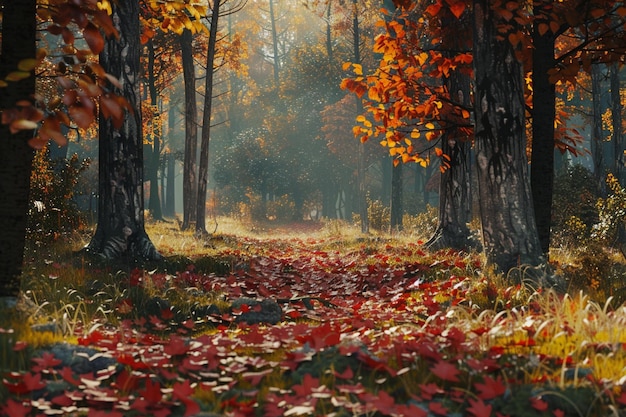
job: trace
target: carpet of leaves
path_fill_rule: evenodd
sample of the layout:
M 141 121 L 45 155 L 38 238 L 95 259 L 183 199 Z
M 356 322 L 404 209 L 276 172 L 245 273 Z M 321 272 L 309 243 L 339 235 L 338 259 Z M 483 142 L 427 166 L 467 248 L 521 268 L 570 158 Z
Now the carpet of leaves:
M 164 287 L 186 287 L 221 293 L 227 301 L 241 297 L 278 300 L 284 316 L 276 325 L 239 323 L 236 319 L 245 309 L 212 315 L 203 322 L 191 320 L 176 322 L 170 312 L 111 323 L 86 323 L 76 328 L 76 354 L 99 366 L 82 371 L 45 348 L 36 353 L 28 370 L 3 374 L 4 389 L 10 394 L 0 406 L 1 415 L 12 417 L 61 415 L 118 416 L 191 416 L 207 413 L 229 416 L 290 416 L 309 415 L 342 416 L 552 416 L 625 415 L 626 395 L 622 381 L 606 381 L 594 375 L 592 363 L 580 364 L 534 350 L 545 327 L 532 318 L 542 315 L 541 306 L 528 305 L 481 311 L 471 304 L 469 291 L 476 291 L 475 281 L 481 279 L 480 262 L 470 255 L 449 251 L 427 254 L 417 245 L 398 247 L 388 245 L 371 251 L 366 245 L 350 251 L 328 249 L 329 243 L 314 239 L 261 242 L 250 239 L 246 246 L 256 248 L 254 254 L 233 248 L 223 255 L 242 261 L 228 275 L 200 274 L 192 267 L 171 275 L 143 273 L 134 285 L 149 279 Z M 624 346 L 592 346 L 617 352 Z M 14 347 L 16 353 L 27 347 L 18 341 Z M 487 298 L 497 289 L 482 287 Z M 520 288 L 511 287 L 504 297 Z

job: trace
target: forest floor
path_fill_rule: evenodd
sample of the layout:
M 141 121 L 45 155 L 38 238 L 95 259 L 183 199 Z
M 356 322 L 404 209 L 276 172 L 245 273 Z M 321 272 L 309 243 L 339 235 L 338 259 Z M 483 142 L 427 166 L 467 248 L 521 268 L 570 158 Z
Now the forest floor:
M 222 225 L 209 240 L 176 231 L 175 223 L 151 224 L 149 234 L 167 261 L 146 267 L 90 266 L 71 256 L 70 250 L 33 252 L 26 284 L 34 312 L 28 322 L 0 318 L 0 368 L 2 375 L 0 414 L 11 417 L 60 415 L 75 416 L 432 416 L 626 416 L 626 307 L 597 301 L 584 292 L 562 293 L 501 277 L 485 268 L 481 255 L 447 250 L 430 252 L 414 237 L 365 236 L 345 232 L 337 226 L 312 222 L 274 228 L 271 224 L 230 230 Z

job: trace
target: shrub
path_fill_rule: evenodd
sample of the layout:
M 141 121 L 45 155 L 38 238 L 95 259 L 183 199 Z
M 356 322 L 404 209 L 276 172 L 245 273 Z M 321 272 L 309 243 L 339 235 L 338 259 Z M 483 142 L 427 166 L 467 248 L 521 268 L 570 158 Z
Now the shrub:
M 289 195 L 284 195 L 273 201 L 268 201 L 266 205 L 266 215 L 268 219 L 272 220 L 285 221 L 294 219 L 296 214 L 295 204 Z
M 598 222 L 598 211 L 596 204 L 599 193 L 592 172 L 581 165 L 569 166 L 555 177 L 555 181 L 553 203 L 552 224 L 553 241 L 555 246 L 561 245 L 566 246 L 590 237 L 592 226 Z
M 391 216 L 389 207 L 385 205 L 379 200 L 370 200 L 368 197 L 367 201 L 368 203 L 368 213 L 369 225 L 371 229 L 379 231 L 385 231 L 389 230 L 390 224 L 390 220 Z
M 619 183 L 616 177 L 609 173 L 606 180 L 610 195 L 605 199 L 598 199 L 597 204 L 599 215 L 599 222 L 593 228 L 592 238 L 604 243 L 613 244 L 619 237 L 620 229 L 623 229 L 626 216 L 626 191 Z
M 47 241 L 56 239 L 60 234 L 79 229 L 84 225 L 84 218 L 73 197 L 80 176 L 89 166 L 90 160 L 79 160 L 77 154 L 72 155 L 69 159 L 64 159 L 57 161 L 50 161 L 48 150 L 45 148 L 36 153 L 33 163 L 33 171 L 31 177 L 31 210 L 29 214 L 29 237 L 39 241 Z
M 405 231 L 413 233 L 424 238 L 429 238 L 434 234 L 438 224 L 438 208 L 427 204 L 426 206 L 426 210 L 416 215 L 405 214 L 403 217 L 403 227 Z

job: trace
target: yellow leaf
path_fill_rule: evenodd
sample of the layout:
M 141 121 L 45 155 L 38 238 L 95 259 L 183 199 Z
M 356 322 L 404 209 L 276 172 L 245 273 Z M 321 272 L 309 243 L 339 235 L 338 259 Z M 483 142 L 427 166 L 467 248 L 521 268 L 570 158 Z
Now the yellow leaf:
M 352 64 L 354 73 L 357 75 L 363 75 L 362 65 L 360 64 Z
M 415 129 L 413 129 L 410 136 L 415 139 L 419 138 L 421 134 L 419 130 Z
M 28 72 L 34 69 L 37 63 L 38 62 L 34 59 L 22 59 L 18 64 L 18 70 Z
M 10 130 L 12 133 L 16 133 L 17 131 L 24 130 L 28 130 L 35 129 L 39 126 L 34 122 L 30 120 L 23 119 L 19 119 L 14 121 L 10 124 Z
M 5 77 L 5 80 L 10 81 L 19 81 L 23 79 L 28 78 L 31 74 L 28 72 L 19 71 L 15 71 L 10 73 Z
M 386 147 L 388 143 L 389 142 L 385 140 L 381 140 L 383 141 L 380 141 L 380 145 L 384 147 Z
M 344 62 L 342 66 L 342 70 L 345 71 L 347 71 L 350 67 L 353 64 L 350 62 Z
M 367 119 L 366 119 L 364 115 L 359 115 L 358 117 L 357 115 L 356 121 L 360 123 L 365 123 Z
M 435 129 L 435 127 L 433 123 L 429 122 L 425 124 L 425 128 L 430 130 Z

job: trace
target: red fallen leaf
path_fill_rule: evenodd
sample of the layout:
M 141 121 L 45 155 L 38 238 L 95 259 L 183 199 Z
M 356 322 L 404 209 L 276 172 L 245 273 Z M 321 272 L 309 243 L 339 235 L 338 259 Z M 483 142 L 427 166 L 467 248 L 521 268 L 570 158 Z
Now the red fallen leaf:
M 55 405 L 62 407 L 66 407 L 70 406 L 74 404 L 74 401 L 69 397 L 65 394 L 61 394 L 57 396 L 53 398 L 52 398 L 50 402 Z
M 33 374 L 29 372 L 23 375 L 22 380 L 26 388 L 30 392 L 35 391 L 46 387 L 46 385 L 41 379 L 42 377 L 40 373 Z
M 174 356 L 185 355 L 189 351 L 189 347 L 184 339 L 176 335 L 172 335 L 170 339 L 168 344 L 164 346 L 164 352 L 170 356 Z
M 138 381 L 139 383 L 139 378 L 131 373 L 124 369 L 118 374 L 115 382 L 115 386 L 123 393 L 128 393 L 132 392 L 137 389 Z
M 565 412 L 559 409 L 557 409 L 553 411 L 554 416 L 557 417 L 565 417 Z
M 311 393 L 314 388 L 319 388 L 319 379 L 313 377 L 309 374 L 305 374 L 303 378 L 302 384 L 298 385 L 294 385 L 292 388 L 293 390 L 298 396 L 305 397 Z
M 167 309 L 162 309 L 161 312 L 161 318 L 164 320 L 170 320 L 174 318 L 174 314 L 170 307 Z
M 54 354 L 50 352 L 44 352 L 41 357 L 32 358 L 32 361 L 36 363 L 38 366 L 33 366 L 32 370 L 35 372 L 39 372 L 46 371 L 59 365 L 63 362 L 56 358 Z
M 492 410 L 492 405 L 483 403 L 485 402 L 481 399 L 475 400 L 471 398 L 467 401 L 471 404 L 466 410 L 476 417 L 490 417 Z
M 402 404 L 401 405 L 397 405 L 395 411 L 395 415 L 403 416 L 420 417 L 428 417 L 428 412 L 417 405 L 411 404 L 406 405 Z
M 77 386 L 82 382 L 79 379 L 75 377 L 73 372 L 71 368 L 69 366 L 65 366 L 59 373 L 60 376 L 67 382 L 72 385 Z
M 2 415 L 9 417 L 25 417 L 29 415 L 32 408 L 31 406 L 27 406 L 20 402 L 16 401 L 12 399 L 8 399 L 5 405 L 1 407 Z
M 546 411 L 548 408 L 548 403 L 543 400 L 539 397 L 531 397 L 530 399 L 531 405 L 533 408 L 539 411 Z
M 24 341 L 17 341 L 13 347 L 13 351 L 17 352 L 22 351 L 28 347 L 28 343 Z
M 616 401 L 617 402 L 622 405 L 626 405 L 626 390 L 622 390 L 620 396 L 615 399 Z
M 453 382 L 460 382 L 457 376 L 460 372 L 456 366 L 444 360 L 441 360 L 434 365 L 434 366 L 430 368 L 431 372 L 443 380 Z
M 337 371 L 333 371 L 334 376 L 340 379 L 351 379 L 354 377 L 354 373 L 352 369 L 348 366 L 343 373 L 338 373 Z
M 443 394 L 445 391 L 436 384 L 434 383 L 430 383 L 428 384 L 423 384 L 419 385 L 421 396 L 423 399 L 428 401 L 432 400 L 433 396 L 439 394 Z
M 360 399 L 369 405 L 376 407 L 376 409 L 385 415 L 396 415 L 396 408 L 395 399 L 386 392 L 381 390 L 377 394 L 373 394 L 368 392 L 358 396 Z
M 148 402 L 154 404 L 158 404 L 161 402 L 163 395 L 161 389 L 160 383 L 158 381 L 154 382 L 150 379 L 146 379 L 145 389 L 139 390 L 139 394 Z
M 483 400 L 489 400 L 502 395 L 506 392 L 506 388 L 503 382 L 501 377 L 494 379 L 489 376 L 484 376 L 484 383 L 474 383 L 474 386 L 478 392 L 478 397 Z
M 173 398 L 181 401 L 185 406 L 185 412 L 184 417 L 198 414 L 200 410 L 199 404 L 190 398 L 194 394 L 194 389 L 188 380 L 183 381 L 185 382 L 179 382 L 175 383 L 172 387 L 172 394 Z
M 444 416 L 448 416 L 449 412 L 450 411 L 439 402 L 430 402 L 428 407 L 431 412 L 438 415 Z

